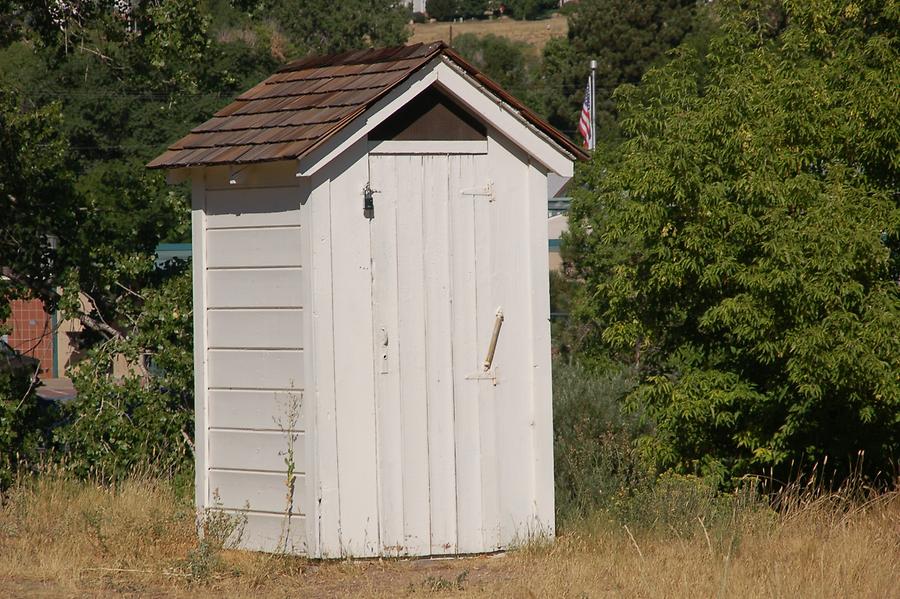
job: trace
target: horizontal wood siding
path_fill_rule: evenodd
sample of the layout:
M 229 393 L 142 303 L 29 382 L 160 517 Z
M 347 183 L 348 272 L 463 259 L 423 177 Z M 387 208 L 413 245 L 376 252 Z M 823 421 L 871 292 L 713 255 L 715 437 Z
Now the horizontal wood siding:
M 206 209 L 204 283 L 205 290 L 207 427 L 207 504 L 231 510 L 247 520 L 240 546 L 250 549 L 283 550 L 288 512 L 287 461 L 292 461 L 296 477 L 292 499 L 288 545 L 294 552 L 306 552 L 306 523 L 302 515 L 308 504 L 304 397 L 305 371 L 303 312 L 303 265 L 301 209 L 303 187 L 246 187 L 236 175 L 237 184 L 223 188 L 206 188 Z
M 282 351 L 264 350 L 229 350 L 209 349 L 208 354 L 208 384 L 210 388 L 271 389 L 296 389 L 302 387 L 303 369 L 303 359 L 301 351 L 286 350 Z
M 208 342 L 211 349 L 251 348 L 284 349 L 303 349 L 302 313 L 301 309 L 256 309 L 250 310 L 236 309 L 234 310 L 209 310 L 208 319 L 210 333 Z
M 218 493 L 219 505 L 224 508 L 284 514 L 288 507 L 287 499 L 288 495 L 287 476 L 282 473 L 267 473 L 211 469 L 209 482 L 211 490 Z M 292 496 L 291 514 L 306 515 L 298 491 L 304 484 L 304 474 L 296 474 L 294 482 L 295 491 Z
M 292 391 L 275 391 L 216 389 L 209 391 L 210 403 L 210 412 L 208 416 L 209 426 L 214 429 L 279 430 L 283 429 L 306 430 L 306 407 L 301 400 L 303 389 L 296 389 Z M 293 410 L 300 410 L 293 424 L 288 421 L 288 415 Z
M 242 523 L 239 547 L 244 549 L 260 551 L 305 554 L 307 550 L 305 536 L 306 525 L 304 516 L 292 516 L 288 519 L 286 515 L 232 510 L 224 510 L 234 515 L 238 523 Z
M 210 468 L 244 470 L 263 472 L 286 472 L 285 458 L 290 442 L 289 436 L 293 436 L 295 463 L 300 464 L 299 471 L 304 471 L 304 433 L 298 432 L 223 430 L 211 429 L 210 434 Z
M 302 295 L 300 269 L 296 268 L 272 269 L 207 270 L 207 300 L 209 308 L 300 308 Z
M 275 188 L 210 190 L 207 205 L 207 229 L 288 226 L 300 226 L 298 187 Z
M 281 228 L 231 229 L 212 230 L 207 233 L 208 268 L 263 267 L 299 267 L 301 254 L 300 243 L 300 228 L 292 226 Z

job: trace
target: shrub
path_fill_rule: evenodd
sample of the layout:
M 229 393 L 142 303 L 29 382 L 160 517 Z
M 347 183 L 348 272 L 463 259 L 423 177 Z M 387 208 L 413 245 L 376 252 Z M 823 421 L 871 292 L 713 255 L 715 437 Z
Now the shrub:
M 484 15 L 487 8 L 487 4 L 486 0 L 428 0 L 426 4 L 426 11 L 428 16 L 439 21 L 448 21 L 455 18 L 478 18 Z
M 21 469 L 31 467 L 39 461 L 42 451 L 47 447 L 50 437 L 50 428 L 54 420 L 53 405 L 40 399 L 35 392 L 36 385 L 32 385 L 31 374 L 22 370 L 13 370 L 0 368 L 0 491 L 7 488 Z
M 583 303 L 578 299 L 585 291 L 583 283 L 560 272 L 550 272 L 550 283 L 551 336 L 554 356 L 564 360 L 577 359 L 579 363 L 589 369 L 604 369 L 616 366 L 613 360 L 594 351 L 584 351 L 595 343 L 593 326 L 580 317 L 576 310 Z
M 538 63 L 528 44 L 492 34 L 480 36 L 468 33 L 454 37 L 453 46 L 462 56 L 508 91 L 528 105 L 535 106 L 534 92 Z
M 426 11 L 429 17 L 433 18 L 439 21 L 448 21 L 458 16 L 457 11 L 457 0 L 427 0 L 426 7 Z
M 595 152 L 572 201 L 567 247 L 587 290 L 582 311 L 597 327 L 598 344 L 632 356 L 641 369 L 641 384 L 630 400 L 653 415 L 657 430 L 644 445 L 665 468 L 726 478 L 767 471 L 784 480 L 795 462 L 805 466 L 829 458 L 839 477 L 848 475 L 858 451 L 865 451 L 867 477 L 889 469 L 900 454 L 900 239 L 900 161 L 900 131 L 896 98 L 898 12 L 877 1 L 855 5 L 830 0 L 816 3 L 786 2 L 784 18 L 774 20 L 764 4 L 723 3 L 721 29 L 710 38 L 708 55 L 682 47 L 665 66 L 646 72 L 639 87 L 620 87 L 617 96 L 625 141 L 616 153 Z
M 554 436 L 556 503 L 558 520 L 563 527 L 600 509 L 611 508 L 614 500 L 652 483 L 654 472 L 652 466 L 641 459 L 634 442 L 637 435 L 647 429 L 637 417 L 623 414 L 619 402 L 633 387 L 632 377 L 627 371 L 593 372 L 583 366 L 558 360 L 554 365 Z
M 80 476 L 93 476 L 103 480 L 120 479 L 138 467 L 156 474 L 174 474 L 191 465 L 193 427 L 193 369 L 190 272 L 186 271 L 162 284 L 159 288 L 144 290 L 144 302 L 136 318 L 132 334 L 126 339 L 108 341 L 92 349 L 87 359 L 81 362 L 72 374 L 78 397 L 64 407 L 64 422 L 55 432 L 56 443 L 67 468 Z M 113 362 L 124 359 L 129 362 L 129 373 L 120 377 L 114 376 Z
M 507 0 L 506 5 L 509 13 L 513 18 L 521 20 L 533 20 L 539 18 L 545 11 L 559 7 L 558 3 L 551 0 Z
M 488 4 L 487 0 L 458 0 L 458 6 L 459 16 L 465 19 L 470 18 L 482 18 L 485 14 Z

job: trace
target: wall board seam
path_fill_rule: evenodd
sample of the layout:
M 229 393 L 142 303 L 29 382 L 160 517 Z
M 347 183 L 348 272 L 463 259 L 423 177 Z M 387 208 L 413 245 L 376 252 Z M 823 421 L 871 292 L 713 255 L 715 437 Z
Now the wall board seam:
M 332 200 L 333 202 L 333 180 L 329 178 L 327 187 L 328 191 L 327 205 L 328 209 L 328 229 L 329 293 L 328 297 L 330 314 L 330 333 L 332 341 L 329 359 L 331 363 L 330 373 L 332 378 L 330 386 L 332 391 L 334 406 L 333 415 L 333 423 L 335 431 L 335 449 L 334 456 L 337 505 L 336 506 L 338 539 L 341 557 L 344 552 L 343 543 L 341 494 L 340 475 L 340 459 L 337 434 L 339 423 L 336 396 L 336 365 L 334 346 L 335 329 L 334 306 L 334 257 Z M 320 529 L 319 534 L 320 540 L 322 535 Z M 317 431 L 319 430 L 317 419 Z
M 211 346 L 207 347 L 209 351 L 236 352 L 261 352 L 268 353 L 277 352 L 279 353 L 292 352 L 296 353 L 304 351 L 302 347 L 284 347 L 232 346 Z
M 257 474 L 269 476 L 277 476 L 282 477 L 286 475 L 286 470 L 270 470 L 254 468 L 245 468 L 225 467 L 220 466 L 216 467 L 211 467 L 208 472 L 212 473 L 217 472 L 224 473 Z M 296 475 L 305 477 L 307 473 L 305 470 L 301 472 L 294 472 Z
M 303 269 L 303 265 L 281 265 L 277 266 L 263 265 L 255 265 L 253 266 L 206 266 L 205 269 L 207 272 L 222 271 L 264 271 L 285 270 L 298 271 Z
M 211 386 L 206 388 L 211 391 L 288 391 L 286 392 L 295 391 L 303 391 L 302 387 L 217 387 Z
M 265 225 L 214 225 L 216 224 L 208 226 L 208 231 L 248 231 L 269 230 L 300 229 L 302 225 L 296 224 L 274 225 L 269 224 Z M 219 214 L 215 214 L 212 216 L 223 216 Z M 245 213 L 249 215 L 253 213 Z
M 236 514 L 255 515 L 275 516 L 283 518 L 288 515 L 283 512 L 271 511 L 236 508 L 229 508 L 224 507 L 220 508 L 217 508 L 217 511 Z M 305 519 L 308 514 L 302 513 L 292 513 L 290 518 Z
M 224 392 L 232 392 L 236 393 L 249 392 L 261 392 L 265 393 L 272 392 L 287 392 L 285 393 L 303 391 L 303 387 L 283 388 L 249 388 L 227 387 L 209 387 L 209 391 Z
M 281 429 L 258 429 L 226 427 L 209 427 L 209 431 L 214 432 L 219 431 L 236 433 L 259 434 L 278 435 L 280 436 L 289 433 L 304 433 L 304 429 L 294 429 L 281 431 Z
M 226 191 L 243 191 L 266 190 L 275 190 L 279 189 L 284 190 L 295 190 L 297 185 L 258 185 L 226 185 L 222 186 L 218 185 L 208 187 L 208 191 L 215 191 L 219 192 Z
M 260 433 L 270 433 L 285 434 L 289 433 L 294 434 L 304 434 L 307 432 L 305 428 L 285 429 L 257 427 L 245 427 L 247 428 L 228 426 L 210 426 L 209 429 L 212 432 L 237 432 Z
M 216 311 L 247 311 L 264 310 L 279 311 L 302 310 L 302 306 L 296 305 L 263 306 L 239 305 L 229 306 L 231 305 L 214 305 L 205 309 L 205 312 Z
M 210 227 L 210 230 L 227 232 L 228 231 L 262 231 L 271 230 L 275 231 L 286 230 L 300 230 L 304 226 L 301 224 L 264 224 L 262 225 L 222 225 Z
M 269 306 L 259 307 L 237 307 L 223 306 L 221 307 L 213 307 L 207 308 L 207 311 L 223 311 L 221 312 L 232 311 L 267 312 L 292 311 L 302 311 L 304 306 L 288 306 L 278 307 L 280 306 L 273 307 Z
M 264 510 L 251 508 L 249 509 L 229 507 L 231 508 L 222 508 L 223 511 L 228 511 L 236 514 L 253 515 L 275 516 L 282 518 L 287 517 L 287 513 L 280 511 Z M 306 518 L 307 514 L 303 512 L 292 512 L 290 516 L 292 518 Z

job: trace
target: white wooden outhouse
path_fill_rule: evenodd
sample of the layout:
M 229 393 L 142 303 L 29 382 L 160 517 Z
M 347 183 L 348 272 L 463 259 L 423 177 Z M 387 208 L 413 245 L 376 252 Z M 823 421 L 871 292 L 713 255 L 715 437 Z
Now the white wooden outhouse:
M 243 547 L 304 553 L 312 557 L 434 555 L 491 552 L 554 531 L 554 503 L 547 239 L 547 174 L 569 175 L 584 152 L 441 43 L 308 58 L 290 64 L 246 93 L 150 163 L 151 168 L 170 168 L 170 182 L 192 181 L 196 407 L 196 500 L 199 507 L 231 510 L 246 517 Z

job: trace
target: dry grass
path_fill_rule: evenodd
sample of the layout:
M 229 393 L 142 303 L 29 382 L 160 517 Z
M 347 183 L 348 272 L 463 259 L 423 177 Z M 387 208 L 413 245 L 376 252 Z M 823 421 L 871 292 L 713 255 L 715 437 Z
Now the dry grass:
M 900 597 L 900 493 L 894 491 L 854 505 L 835 495 L 804 498 L 779 516 L 759 506 L 740 508 L 714 525 L 697 518 L 694 526 L 628 528 L 602 517 L 579 525 L 576 532 L 563 534 L 552 546 L 522 548 L 506 555 L 449 560 L 378 560 L 317 563 L 302 559 L 225 550 L 206 576 L 191 575 L 197 559 L 193 512 L 186 501 L 177 499 L 169 483 L 147 480 L 128 481 L 114 489 L 45 476 L 12 490 L 0 512 L 0 596 L 24 597 L 127 596 L 239 597 L 243 596 L 362 597 L 430 596 L 445 597 Z
M 454 37 L 464 33 L 472 33 L 476 35 L 483 35 L 492 34 L 527 43 L 537 52 L 541 51 L 548 40 L 553 37 L 565 36 L 568 31 L 567 20 L 563 15 L 555 14 L 550 18 L 533 21 L 520 21 L 505 17 L 488 20 L 471 20 L 452 24 L 452 32 Z M 441 40 L 449 43 L 451 23 L 431 23 L 413 24 L 413 32 L 408 43 L 429 42 Z

